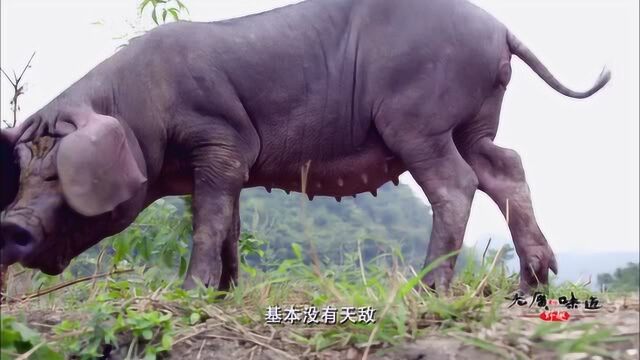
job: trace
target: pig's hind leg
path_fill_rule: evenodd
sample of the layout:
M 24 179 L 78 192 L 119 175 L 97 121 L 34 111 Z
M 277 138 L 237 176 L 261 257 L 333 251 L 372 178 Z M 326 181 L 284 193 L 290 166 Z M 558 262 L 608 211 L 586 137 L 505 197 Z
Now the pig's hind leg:
M 496 203 L 507 220 L 508 224 L 520 262 L 520 290 L 527 292 L 539 285 L 548 284 L 548 269 L 557 274 L 557 263 L 553 252 L 539 227 L 534 214 L 531 197 L 520 156 L 513 150 L 500 147 L 493 143 L 498 125 L 501 106 L 505 88 L 497 87 L 494 94 L 486 100 L 476 118 L 464 125 L 453 134 L 456 145 L 479 179 L 479 189 L 484 192 Z

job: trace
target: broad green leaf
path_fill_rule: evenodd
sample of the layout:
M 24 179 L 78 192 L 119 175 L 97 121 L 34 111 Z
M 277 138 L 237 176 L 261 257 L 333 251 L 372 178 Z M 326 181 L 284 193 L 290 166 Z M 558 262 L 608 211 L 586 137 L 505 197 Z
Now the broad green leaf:
M 157 358 L 156 349 L 150 346 L 147 346 L 145 351 L 145 355 L 144 360 L 156 360 Z
M 155 7 L 152 12 L 152 19 L 156 25 L 159 25 L 156 12 L 156 11 Z
M 139 9 L 141 9 L 138 11 L 142 12 L 146 6 L 150 3 L 151 0 L 144 0 L 140 5 Z
M 162 339 L 161 343 L 164 350 L 170 350 L 172 346 L 173 341 L 172 337 L 168 334 L 164 334 L 162 337 Z
M 16 322 L 14 323 L 13 324 L 13 329 L 19 332 L 22 339 L 26 341 L 30 342 L 34 345 L 40 341 L 40 336 L 38 332 L 29 328 L 25 325 L 21 323 L 17 322 Z
M 292 250 L 294 253 L 294 254 L 298 260 L 302 260 L 302 250 L 300 245 L 296 243 L 292 243 L 291 246 Z
M 190 316 L 190 325 L 194 325 L 200 322 L 201 318 L 201 317 L 200 313 L 196 312 L 193 312 Z
M 9 349 L 13 347 L 14 342 L 18 341 L 22 341 L 19 333 L 10 329 L 7 329 L 3 328 L 0 333 L 0 348 L 5 349 Z
M 179 276 L 182 277 L 184 276 L 187 270 L 187 261 L 185 257 L 181 257 L 180 259 Z
M 179 11 L 174 8 L 170 8 L 172 9 L 168 9 L 169 12 L 174 19 L 175 21 L 179 21 Z
M 45 345 L 37 349 L 34 353 L 30 358 L 30 359 L 37 360 L 64 360 L 64 357 L 60 354 L 52 350 L 49 346 Z
M 247 265 L 242 262 L 240 264 L 241 269 L 245 272 L 249 274 L 251 277 L 255 277 L 257 274 L 257 270 L 253 267 L 249 265 Z

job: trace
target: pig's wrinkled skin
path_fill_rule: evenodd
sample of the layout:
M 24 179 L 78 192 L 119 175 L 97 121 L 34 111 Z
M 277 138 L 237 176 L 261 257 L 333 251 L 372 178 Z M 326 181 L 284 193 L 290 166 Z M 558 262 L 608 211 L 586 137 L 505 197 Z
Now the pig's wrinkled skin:
M 1 221 L 2 267 L 18 262 L 53 275 L 62 271 L 72 258 L 104 238 L 125 229 L 148 204 L 166 195 L 193 194 L 194 246 L 184 287 L 193 288 L 195 277 L 207 285 L 227 289 L 238 277 L 237 245 L 239 232 L 238 199 L 241 188 L 261 186 L 337 198 L 374 190 L 408 170 L 425 192 L 433 208 L 433 226 L 426 263 L 460 248 L 475 191 L 479 189 L 488 194 L 509 218 L 509 226 L 521 264 L 521 289 L 547 282 L 549 269 L 558 272 L 554 255 L 534 218 L 529 191 L 518 153 L 494 144 L 502 99 L 511 75 L 510 56 L 517 55 L 557 92 L 580 99 L 592 95 L 607 83 L 611 75 L 604 71 L 591 90 L 576 93 L 560 84 L 530 51 L 495 18 L 463 0 L 312 0 L 258 15 L 212 23 L 180 22 L 162 26 L 132 41 L 12 131 L 3 130 L 0 143 L 1 167 L 0 205 L 5 211 Z M 450 258 L 422 280 L 428 285 L 446 289 L 452 277 L 455 258 Z M 301 172 L 307 180 L 303 190 Z

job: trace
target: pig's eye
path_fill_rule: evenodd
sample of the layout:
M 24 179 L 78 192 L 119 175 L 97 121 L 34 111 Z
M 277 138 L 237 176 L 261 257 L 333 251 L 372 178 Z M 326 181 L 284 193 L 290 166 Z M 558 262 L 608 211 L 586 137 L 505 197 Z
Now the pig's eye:
M 58 179 L 58 175 L 56 174 L 57 175 L 52 175 L 45 178 L 44 181 L 48 181 L 46 182 L 53 181 L 57 181 Z

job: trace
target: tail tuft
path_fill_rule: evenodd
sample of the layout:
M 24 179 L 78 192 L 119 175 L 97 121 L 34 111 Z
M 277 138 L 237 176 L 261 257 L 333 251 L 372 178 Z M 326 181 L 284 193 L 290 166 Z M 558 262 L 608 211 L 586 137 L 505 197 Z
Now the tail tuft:
M 598 88 L 601 88 L 608 83 L 611 79 L 612 75 L 610 70 L 605 66 L 602 71 L 598 79 L 596 87 L 597 86 L 601 86 Z

